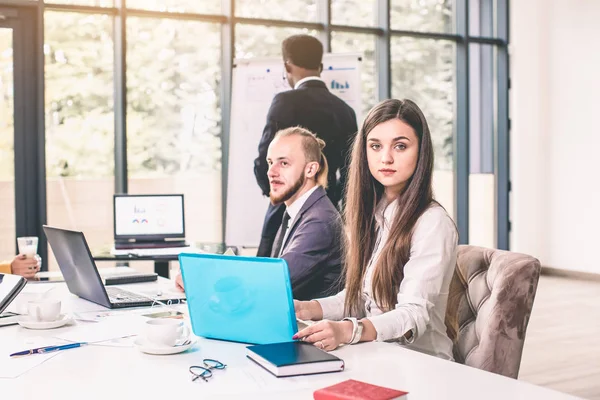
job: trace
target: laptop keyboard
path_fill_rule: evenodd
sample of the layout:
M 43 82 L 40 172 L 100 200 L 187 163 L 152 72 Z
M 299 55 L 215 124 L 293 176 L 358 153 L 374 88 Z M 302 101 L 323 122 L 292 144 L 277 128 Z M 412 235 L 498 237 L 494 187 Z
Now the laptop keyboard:
M 136 294 L 116 287 L 106 287 L 106 291 L 112 304 L 124 304 L 139 303 L 144 304 L 154 302 L 150 298 L 145 296 Z

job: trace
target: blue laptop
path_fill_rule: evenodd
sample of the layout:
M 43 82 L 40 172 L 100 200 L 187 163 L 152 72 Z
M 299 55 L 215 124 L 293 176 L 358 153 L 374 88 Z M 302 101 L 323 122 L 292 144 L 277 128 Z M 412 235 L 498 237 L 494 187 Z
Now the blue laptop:
M 297 324 L 295 316 L 291 286 L 287 263 L 280 259 L 204 254 L 188 254 L 184 253 L 179 255 L 179 259 L 193 331 L 195 335 L 213 339 L 218 339 L 255 344 L 265 344 L 292 341 L 292 337 L 297 331 Z

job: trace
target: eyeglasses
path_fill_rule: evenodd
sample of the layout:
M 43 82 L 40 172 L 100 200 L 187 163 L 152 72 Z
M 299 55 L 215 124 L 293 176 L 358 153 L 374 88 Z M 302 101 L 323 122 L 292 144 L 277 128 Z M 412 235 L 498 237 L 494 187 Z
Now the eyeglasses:
M 206 382 L 208 382 L 208 379 L 212 377 L 212 370 L 214 369 L 221 370 L 226 369 L 227 365 L 220 362 L 220 361 L 212 359 L 203 359 L 203 366 L 192 366 L 188 369 L 193 376 L 192 381 L 196 381 L 198 378 L 202 378 Z

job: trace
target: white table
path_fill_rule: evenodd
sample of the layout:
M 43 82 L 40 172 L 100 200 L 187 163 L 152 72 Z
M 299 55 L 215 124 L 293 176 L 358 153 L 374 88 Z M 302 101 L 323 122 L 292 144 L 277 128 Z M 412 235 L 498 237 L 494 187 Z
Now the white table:
M 343 347 L 333 353 L 345 361 L 346 369 L 341 373 L 285 378 L 276 378 L 246 358 L 244 344 L 203 339 L 199 338 L 195 347 L 182 354 L 163 356 L 143 354 L 134 347 L 111 347 L 89 346 L 59 352 L 51 359 L 15 379 L 0 379 L 0 392 L 2 399 L 45 399 L 49 398 L 72 399 L 189 399 L 212 398 L 311 399 L 315 390 L 350 378 L 410 392 L 408 400 L 431 399 L 540 399 L 549 400 L 574 398 L 565 394 L 408 350 L 396 344 L 375 342 Z M 51 297 L 63 299 L 63 311 L 83 313 L 108 309 L 70 295 L 64 283 L 35 285 L 56 286 Z M 18 326 L 0 328 L 0 343 L 22 342 L 23 337 L 53 337 L 73 326 L 44 331 L 28 330 Z M 214 358 L 227 364 L 227 369 L 215 371 L 208 383 L 200 380 L 192 382 L 188 366 L 201 363 L 203 358 Z M 152 283 L 126 285 L 126 289 L 152 291 L 172 287 L 170 281 L 163 280 Z M 139 318 L 139 310 L 124 311 Z M 0 363 L 4 357 L 8 354 L 0 354 Z M 77 324 L 94 324 L 87 322 L 77 322 Z

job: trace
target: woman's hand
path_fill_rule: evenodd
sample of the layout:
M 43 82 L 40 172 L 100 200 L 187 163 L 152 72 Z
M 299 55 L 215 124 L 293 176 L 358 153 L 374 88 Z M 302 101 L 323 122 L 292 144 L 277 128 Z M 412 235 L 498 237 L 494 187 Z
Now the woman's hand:
M 342 321 L 338 322 L 334 321 L 325 320 L 314 324 L 300 331 L 296 335 L 292 336 L 294 340 L 298 339 L 310 343 L 312 343 L 320 349 L 328 351 L 334 350 L 341 344 L 349 343 L 352 337 L 353 325 L 351 321 Z
M 313 320 L 321 320 L 323 317 L 323 312 L 320 304 L 316 301 L 302 301 L 294 300 L 294 305 L 296 317 L 298 319 L 306 321 Z
M 20 275 L 24 277 L 29 279 L 33 278 L 35 274 L 39 271 L 40 267 L 39 263 L 38 258 L 34 257 L 28 257 L 22 254 L 15 257 L 11 264 L 11 272 L 16 275 Z

